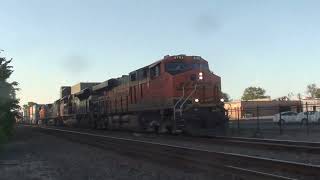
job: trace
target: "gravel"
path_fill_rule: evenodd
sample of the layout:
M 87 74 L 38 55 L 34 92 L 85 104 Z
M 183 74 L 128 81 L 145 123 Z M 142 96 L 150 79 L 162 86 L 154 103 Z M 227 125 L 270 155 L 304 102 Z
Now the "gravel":
M 101 131 L 83 130 L 84 132 L 93 133 L 112 136 L 117 137 L 129 138 L 133 139 L 150 141 L 175 145 L 194 148 L 198 148 L 210 150 L 220 152 L 225 152 L 238 154 L 242 154 L 251 156 L 268 158 L 272 159 L 290 161 L 318 165 L 320 165 L 320 158 L 319 154 L 313 154 L 302 152 L 286 151 L 282 150 L 262 149 L 250 147 L 239 146 L 236 144 L 232 145 L 228 144 L 224 145 L 225 144 L 211 144 L 194 141 L 179 140 L 179 137 L 171 136 L 167 136 L 152 134 L 147 134 L 133 133 L 117 131 Z M 71 129 L 65 128 L 68 130 L 73 130 Z
M 72 142 L 52 136 L 39 133 L 28 127 L 17 127 L 15 136 L 10 143 L 6 145 L 0 153 L 0 180 L 43 180 L 53 180 L 57 179 L 62 180 L 98 180 L 102 179 L 119 180 L 139 180 L 158 180 L 162 179 L 169 180 L 182 180 L 231 179 L 231 177 L 220 174 L 193 172 L 187 170 L 174 168 L 155 162 L 151 162 L 133 157 L 128 157 L 124 155 L 82 144 Z

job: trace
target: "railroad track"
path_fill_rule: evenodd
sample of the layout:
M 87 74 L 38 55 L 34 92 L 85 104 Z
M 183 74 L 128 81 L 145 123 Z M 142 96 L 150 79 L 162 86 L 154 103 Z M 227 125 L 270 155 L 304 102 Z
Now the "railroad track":
M 301 153 L 320 154 L 320 143 L 315 142 L 295 141 L 284 140 L 268 139 L 249 138 L 237 137 L 215 136 L 204 136 L 200 137 L 186 136 L 176 136 L 164 134 L 158 135 L 151 133 L 155 137 L 149 137 L 150 133 L 139 133 L 144 138 L 152 141 L 152 138 L 156 138 L 158 137 L 166 139 L 181 141 L 194 142 L 211 145 L 215 145 L 216 144 L 221 145 L 225 145 L 241 147 L 248 148 L 252 149 L 253 148 L 264 150 L 274 150 L 279 151 L 277 150 L 295 153 Z M 96 133 L 100 134 L 100 132 L 91 130 L 83 129 L 70 129 L 72 130 L 79 131 L 83 132 Z M 66 129 L 69 130 L 70 128 Z
M 311 165 L 307 164 L 285 161 L 257 157 L 223 152 L 218 152 L 195 148 L 186 147 L 154 142 L 115 137 L 84 132 L 79 132 L 75 131 L 40 127 L 36 129 L 43 133 L 45 133 L 61 137 L 74 141 L 116 151 L 127 155 L 136 156 L 168 165 L 191 170 L 197 170 L 212 173 L 221 172 L 219 173 L 228 174 L 250 180 L 272 180 L 309 179 L 318 179 L 320 176 L 320 166 Z
M 225 144 L 240 146 L 255 148 L 269 149 L 276 150 L 281 150 L 307 153 L 320 154 L 320 143 L 314 142 L 295 141 L 283 140 L 267 139 L 249 138 L 233 137 L 218 136 L 214 137 L 204 137 L 200 138 L 200 142 L 206 143 Z

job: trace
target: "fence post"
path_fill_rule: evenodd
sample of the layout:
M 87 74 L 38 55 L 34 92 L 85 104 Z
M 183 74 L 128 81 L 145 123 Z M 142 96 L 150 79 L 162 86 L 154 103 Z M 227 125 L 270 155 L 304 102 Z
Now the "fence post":
M 237 107 L 237 121 L 238 131 L 238 135 L 240 131 L 240 113 L 239 115 L 240 111 L 239 107 Z
M 256 113 L 257 117 L 256 116 L 257 123 L 256 136 L 261 136 L 260 133 L 261 135 L 260 129 L 260 125 L 259 110 L 259 106 L 257 105 L 256 111 L 257 115 Z
M 282 120 L 281 107 L 279 103 L 279 123 L 280 131 L 280 135 L 284 134 L 283 133 L 282 124 Z
M 306 108 L 307 112 L 306 110 L 307 115 L 307 119 L 306 123 L 307 129 L 307 135 L 309 135 L 309 113 L 308 108 L 308 104 L 306 101 Z

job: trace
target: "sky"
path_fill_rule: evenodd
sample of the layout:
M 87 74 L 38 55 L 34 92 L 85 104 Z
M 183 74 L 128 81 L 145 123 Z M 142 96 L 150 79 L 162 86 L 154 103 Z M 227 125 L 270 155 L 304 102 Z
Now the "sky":
M 320 68 L 320 1 L 302 0 L 218 0 L 85 0 L 0 0 L 0 49 L 6 50 L 0 55 L 13 59 L 12 65 L 15 71 L 10 80 L 18 81 L 20 90 L 17 95 L 21 100 L 21 104 L 31 101 L 42 103 L 50 103 L 59 98 L 59 87 L 66 85 L 73 85 L 79 82 L 100 82 L 113 77 L 117 77 L 144 66 L 150 64 L 166 55 L 186 54 L 191 55 L 200 55 L 209 62 L 211 70 L 222 78 L 222 90 L 230 95 L 234 99 L 239 99 L 247 86 L 260 86 L 266 89 L 268 95 L 274 98 L 287 95 L 289 93 L 300 93 L 305 94 L 307 85 L 311 83 L 319 84 Z

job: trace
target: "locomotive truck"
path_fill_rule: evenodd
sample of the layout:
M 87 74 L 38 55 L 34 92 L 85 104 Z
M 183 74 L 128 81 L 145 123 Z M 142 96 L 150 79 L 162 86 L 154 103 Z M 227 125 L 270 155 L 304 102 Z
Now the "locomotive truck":
M 76 127 L 84 127 L 98 129 L 123 129 L 135 131 L 148 131 L 178 133 L 184 132 L 191 133 L 201 132 L 219 134 L 224 133 L 227 127 L 228 119 L 224 106 L 221 90 L 221 78 L 210 71 L 208 62 L 199 56 L 193 56 L 179 55 L 171 56 L 167 55 L 162 59 L 151 64 L 131 72 L 119 78 L 113 78 L 101 83 L 86 87 L 75 93 L 70 92 L 60 99 L 54 102 L 49 111 L 50 117 L 42 117 L 47 125 L 49 121 L 53 121 L 55 125 L 60 125 Z

